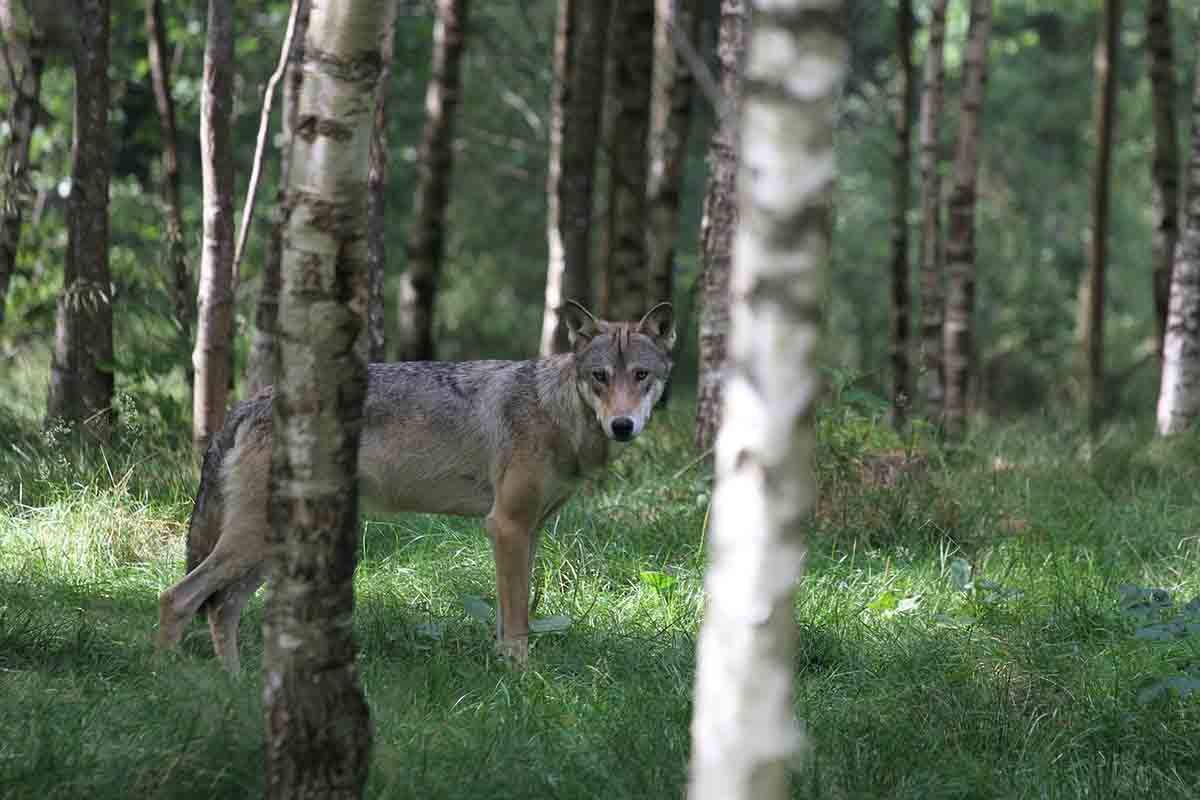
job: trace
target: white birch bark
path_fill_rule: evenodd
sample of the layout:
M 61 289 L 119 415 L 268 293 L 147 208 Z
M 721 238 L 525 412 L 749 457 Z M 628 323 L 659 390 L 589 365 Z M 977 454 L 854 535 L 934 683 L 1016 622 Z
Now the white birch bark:
M 842 3 L 837 0 L 756 0 L 751 7 L 741 126 L 740 214 L 732 278 L 733 306 L 723 419 L 716 444 L 717 487 L 712 506 L 706 611 L 699 642 L 689 797 L 693 800 L 774 800 L 788 796 L 788 774 L 803 739 L 793 711 L 794 594 L 805 556 L 804 523 L 814 500 L 812 408 L 819 389 L 813 362 L 818 338 L 819 308 L 830 245 L 834 177 L 833 120 L 847 57 Z
M 1186 218 L 1177 248 L 1170 283 L 1169 307 L 1163 350 L 1163 364 L 1157 413 L 1157 427 L 1160 437 L 1180 432 L 1192 426 L 1200 414 L 1200 61 L 1197 61 L 1193 100 L 1192 141 L 1187 180 Z

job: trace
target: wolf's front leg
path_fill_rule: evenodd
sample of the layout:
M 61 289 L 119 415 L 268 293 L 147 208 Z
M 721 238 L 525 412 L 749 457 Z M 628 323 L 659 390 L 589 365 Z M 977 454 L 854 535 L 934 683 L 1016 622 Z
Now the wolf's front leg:
M 533 539 L 541 503 L 541 493 L 537 484 L 510 469 L 498 489 L 493 507 L 485 522 L 492 541 L 495 559 L 498 609 L 497 616 L 497 649 L 504 656 L 519 664 L 525 664 L 528 654 L 529 611 Z

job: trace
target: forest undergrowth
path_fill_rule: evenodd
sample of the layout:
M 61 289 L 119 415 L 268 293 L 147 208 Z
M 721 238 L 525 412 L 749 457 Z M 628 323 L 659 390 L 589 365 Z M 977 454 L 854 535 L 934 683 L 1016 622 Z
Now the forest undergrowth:
M 948 453 L 922 428 L 902 440 L 889 430 L 877 403 L 847 392 L 835 395 L 818 415 L 820 498 L 810 529 L 807 573 L 797 592 L 796 712 L 809 734 L 794 793 L 805 798 L 1196 798 L 1200 788 L 1200 437 L 1185 434 L 1168 444 L 1150 443 L 1149 429 L 1112 426 L 1093 441 L 1062 419 L 980 422 L 967 445 Z M 360 557 L 356 624 L 361 670 L 376 728 L 369 797 L 676 797 L 685 785 L 696 632 L 702 607 L 703 533 L 712 492 L 712 471 L 690 447 L 691 398 L 679 394 L 608 474 L 588 483 L 543 535 L 535 579 L 540 623 L 528 670 L 516 672 L 493 656 L 493 561 L 477 521 L 415 516 L 367 521 Z M 164 424 L 152 405 L 124 396 L 114 444 L 105 450 L 75 444 L 69 430 L 41 431 L 34 414 L 9 393 L 0 404 L 0 796 L 7 798 L 211 798 L 260 794 L 263 757 L 261 593 L 242 622 L 244 676 L 227 677 L 213 659 L 205 625 L 194 622 L 178 655 L 156 657 L 152 647 L 159 592 L 181 576 L 185 527 L 196 475 L 185 431 Z

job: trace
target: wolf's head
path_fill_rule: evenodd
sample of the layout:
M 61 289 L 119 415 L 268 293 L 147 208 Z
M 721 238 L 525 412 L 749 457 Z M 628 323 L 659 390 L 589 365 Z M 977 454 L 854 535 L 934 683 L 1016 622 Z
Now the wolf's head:
M 666 302 L 657 304 L 637 322 L 618 323 L 599 320 L 580 304 L 569 300 L 562 310 L 575 356 L 576 383 L 581 396 L 594 412 L 605 434 L 612 439 L 624 442 L 632 440 L 643 430 L 664 390 L 672 365 L 670 354 L 676 339 L 672 307 Z

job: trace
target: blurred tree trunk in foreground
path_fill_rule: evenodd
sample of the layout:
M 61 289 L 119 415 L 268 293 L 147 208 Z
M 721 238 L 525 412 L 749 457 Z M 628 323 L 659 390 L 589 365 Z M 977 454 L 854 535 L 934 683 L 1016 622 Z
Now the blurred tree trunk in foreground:
M 434 357 L 433 316 L 444 251 L 444 219 L 449 193 L 453 156 L 454 121 L 460 96 L 460 66 L 467 24 L 468 0 L 438 0 L 434 37 L 432 71 L 425 100 L 426 120 L 418 155 L 418 180 L 414 200 L 413 216 L 407 244 L 407 267 L 402 277 L 399 295 L 398 343 L 400 359 L 408 361 L 430 360 Z
M 549 255 L 540 354 L 544 356 L 568 350 L 567 328 L 558 311 L 566 300 L 574 300 L 589 308 L 593 307 L 591 265 L 591 239 L 598 137 L 604 93 L 604 65 L 611 4 L 608 0 L 559 0 L 554 57 L 554 80 L 551 104 L 550 159 L 547 178 L 548 236 Z
M 385 282 L 386 278 L 386 202 L 388 186 L 388 156 L 387 103 L 392 71 L 395 39 L 395 3 L 393 3 L 381 51 L 383 62 L 379 82 L 376 88 L 374 118 L 369 157 L 368 184 L 368 218 L 367 222 L 369 283 L 370 287 L 367 315 L 367 335 L 365 339 L 369 362 L 381 362 L 386 360 Z
M 313 3 L 306 38 L 302 89 L 288 182 L 278 329 L 276 394 L 274 400 L 269 542 L 274 551 L 264 627 L 264 711 L 266 734 L 266 796 L 270 798 L 360 798 L 366 781 L 371 743 L 369 712 L 358 675 L 353 631 L 354 579 L 359 537 L 357 457 L 367 376 L 361 343 L 368 292 L 367 197 L 368 158 L 384 39 L 390 32 L 394 0 L 344 0 L 340 4 Z
M 1187 191 L 1184 226 L 1177 249 L 1171 277 L 1169 312 L 1164 345 L 1162 374 L 1157 413 L 1158 434 L 1164 436 L 1184 431 L 1193 425 L 1200 414 L 1200 59 L 1196 65 L 1193 90 L 1191 151 L 1186 185 Z M 1196 49 L 1200 50 L 1200 32 L 1198 32 Z
M 113 389 L 113 329 L 111 285 L 109 262 L 109 190 L 112 162 L 108 124 L 110 95 L 108 78 L 110 15 L 109 0 L 80 0 L 78 7 L 78 37 L 75 55 L 75 90 L 71 189 L 68 205 L 68 242 L 64 260 L 64 282 L 58 303 L 46 418 L 61 418 L 74 423 L 82 423 L 103 439 L 107 438 Z
M 701 9 L 696 0 L 656 0 L 656 11 L 651 118 L 648 143 L 650 163 L 647 194 L 646 256 L 649 272 L 648 306 L 673 300 L 675 257 L 692 104 L 694 77 L 675 46 L 674 37 L 681 36 L 697 48 L 700 33 Z
M 145 23 L 148 46 L 148 60 L 161 128 L 162 146 L 162 190 L 165 215 L 164 246 L 164 263 L 170 275 L 172 302 L 182 354 L 191 346 L 195 294 L 188 268 L 183 225 L 183 212 L 179 166 L 177 124 L 170 69 L 170 54 L 168 49 L 161 0 L 145 0 Z M 184 370 L 190 387 L 194 381 L 194 372 L 189 362 Z
M 713 496 L 704 618 L 699 638 L 692 734 L 692 761 L 688 796 L 693 800 L 779 800 L 789 796 L 789 773 L 802 741 L 793 708 L 796 587 L 805 559 L 804 529 L 815 498 L 813 408 L 820 389 L 815 360 L 832 230 L 832 193 L 835 181 L 833 128 L 848 52 L 842 3 L 831 1 L 800 11 L 800 1 L 752 5 L 741 128 L 740 221 L 732 279 L 734 297 L 725 411 L 716 446 L 716 488 Z
M 40 94 L 41 77 L 46 57 L 46 44 L 39 24 L 26 8 L 26 0 L 0 0 L 0 49 L 4 57 L 0 60 L 0 84 L 10 96 L 7 119 L 8 137 L 2 162 L 3 172 L 0 176 L 0 324 L 4 321 L 8 288 L 16 266 L 25 202 L 32 193 L 28 173 L 31 140 L 35 126 Z
M 922 229 L 920 249 L 921 271 L 921 373 L 919 394 L 924 404 L 924 413 L 927 418 L 941 421 L 943 413 L 944 381 L 943 346 L 944 296 L 944 256 L 941 219 L 940 130 L 944 101 L 944 52 L 947 0 L 933 0 L 931 5 L 920 117 L 920 161 L 922 208 Z
M 1153 261 L 1153 288 L 1157 350 L 1161 359 L 1167 318 L 1172 265 L 1179 233 L 1179 147 L 1176 127 L 1174 63 L 1169 0 L 1146 0 L 1146 48 L 1150 57 L 1151 98 L 1154 122 L 1154 149 L 1152 170 L 1154 215 Z
M 1095 98 L 1096 159 L 1092 175 L 1092 222 L 1088 253 L 1089 269 L 1080 299 L 1080 339 L 1083 368 L 1083 400 L 1090 430 L 1096 430 L 1105 400 L 1104 367 L 1104 342 L 1108 230 L 1109 224 L 1112 145 L 1115 116 L 1121 11 L 1121 0 L 1105 0 L 1102 31 L 1096 46 L 1094 64 L 1096 81 Z
M 986 85 L 987 49 L 991 24 L 991 0 L 972 0 L 963 73 L 962 100 L 955 165 L 955 182 L 948 201 L 948 228 L 946 246 L 947 286 L 943 342 L 945 378 L 944 415 L 946 434 L 953 439 L 961 439 L 966 431 L 967 397 L 974 359 L 972 334 L 975 286 L 975 211 L 981 117 Z
M 232 0 L 209 0 L 201 106 L 200 133 L 203 195 L 203 242 L 199 286 L 199 307 L 195 346 L 192 357 L 195 374 L 193 398 L 193 443 L 198 453 L 203 453 L 211 436 L 223 426 L 229 390 L 233 326 L 233 299 L 232 272 L 234 253 L 234 231 L 233 208 L 234 174 L 232 128 L 234 31 Z
M 297 112 L 303 77 L 302 64 L 310 10 L 310 0 L 297 0 L 299 5 L 291 51 L 281 93 L 282 101 L 279 143 L 279 180 L 269 236 L 265 253 L 246 368 L 246 396 L 252 396 L 274 382 L 274 348 L 280 284 L 280 266 L 283 244 L 283 230 L 287 211 L 287 190 L 290 174 L 292 145 L 297 122 Z
M 891 273 L 892 309 L 890 342 L 892 369 L 892 407 L 893 423 L 899 427 L 904 425 L 912 401 L 911 372 L 911 311 L 908 215 L 910 203 L 911 169 L 911 129 L 915 101 L 912 50 L 914 19 L 911 0 L 899 0 L 897 11 L 897 56 L 899 61 L 894 116 L 896 138 L 893 159 L 894 182 L 893 197 Z
M 646 219 L 646 199 L 651 92 L 654 55 L 654 0 L 619 0 L 614 6 L 608 45 L 614 61 L 612 85 L 606 87 L 606 102 L 613 103 L 611 136 L 606 143 L 609 152 L 608 213 L 608 246 L 601 314 L 608 319 L 637 320 L 647 310 Z
M 706 186 L 700 236 L 700 251 L 702 260 L 697 412 L 694 444 L 701 451 L 711 447 L 721 418 L 723 376 L 726 354 L 726 340 L 730 323 L 730 267 L 734 237 L 738 224 L 736 185 L 738 166 L 738 103 L 741 93 L 741 55 L 744 51 L 746 16 L 745 0 L 722 0 L 718 48 L 721 88 L 724 107 L 718 110 L 718 120 L 711 136 L 708 155 L 709 174 Z

